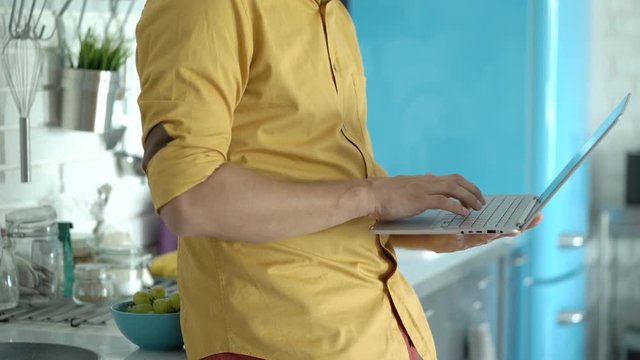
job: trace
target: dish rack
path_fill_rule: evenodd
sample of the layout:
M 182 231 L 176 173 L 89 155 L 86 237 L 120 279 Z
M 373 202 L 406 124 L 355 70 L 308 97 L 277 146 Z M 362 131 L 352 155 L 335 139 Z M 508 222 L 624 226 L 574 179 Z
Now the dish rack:
M 111 304 L 93 305 L 81 305 L 74 303 L 71 298 L 66 298 L 59 301 L 43 306 L 36 306 L 24 304 L 20 304 L 16 308 L 0 311 L 0 322 L 34 322 L 57 323 L 67 323 L 72 327 L 77 327 L 85 324 L 92 325 L 105 326 L 112 317 L 111 312 Z M 177 291 L 177 284 L 175 280 L 159 281 L 154 286 L 163 286 L 168 294 Z M 121 300 L 125 302 L 126 298 Z

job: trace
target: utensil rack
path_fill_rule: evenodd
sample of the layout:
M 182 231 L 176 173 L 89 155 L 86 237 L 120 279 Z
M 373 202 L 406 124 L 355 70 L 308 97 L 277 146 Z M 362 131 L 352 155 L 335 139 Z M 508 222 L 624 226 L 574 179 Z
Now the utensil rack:
M 111 304 L 95 305 L 79 305 L 75 303 L 70 298 L 66 298 L 59 301 L 43 306 L 38 306 L 23 304 L 18 305 L 16 308 L 0 311 L 0 322 L 12 322 L 16 321 L 27 322 L 67 323 L 72 327 L 77 327 L 85 324 L 92 325 L 105 326 L 112 317 L 111 312 Z M 164 287 L 167 293 L 171 293 L 177 291 L 177 283 L 173 280 L 157 282 L 155 285 Z M 127 299 L 121 299 L 122 302 Z

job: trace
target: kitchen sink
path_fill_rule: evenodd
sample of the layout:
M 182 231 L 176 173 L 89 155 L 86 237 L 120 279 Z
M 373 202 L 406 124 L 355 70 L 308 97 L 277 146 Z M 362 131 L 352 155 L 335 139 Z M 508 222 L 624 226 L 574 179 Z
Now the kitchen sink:
M 16 359 L 27 360 L 58 360 L 62 359 L 69 360 L 98 360 L 99 356 L 95 352 L 78 347 L 66 345 L 43 343 L 17 342 L 0 343 L 0 360 L 12 360 Z

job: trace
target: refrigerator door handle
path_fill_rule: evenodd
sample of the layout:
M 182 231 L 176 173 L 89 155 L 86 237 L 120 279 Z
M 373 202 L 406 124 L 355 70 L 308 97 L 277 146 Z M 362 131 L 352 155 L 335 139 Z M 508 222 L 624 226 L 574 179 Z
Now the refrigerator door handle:
M 564 249 L 573 249 L 582 248 L 585 242 L 585 238 L 583 235 L 569 234 L 563 234 L 559 236 L 558 244 L 559 248 Z
M 513 266 L 518 267 L 524 266 L 526 263 L 527 265 L 528 257 L 526 254 L 520 254 L 512 259 L 512 262 Z
M 557 320 L 558 324 L 562 326 L 575 325 L 583 323 L 585 319 L 585 312 L 581 310 L 564 310 L 559 312 L 557 316 Z

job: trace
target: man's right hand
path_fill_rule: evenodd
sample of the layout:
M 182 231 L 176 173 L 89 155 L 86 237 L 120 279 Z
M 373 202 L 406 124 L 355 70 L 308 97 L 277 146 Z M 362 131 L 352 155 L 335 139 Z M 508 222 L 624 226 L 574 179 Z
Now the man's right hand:
M 273 178 L 236 164 L 226 163 L 217 169 L 206 179 L 170 201 L 160 209 L 160 215 L 172 231 L 179 236 L 209 236 L 225 240 L 261 243 L 289 238 L 324 230 L 364 216 L 369 216 L 379 220 L 389 220 L 416 215 L 427 209 L 443 209 L 462 215 L 468 214 L 468 208 L 479 209 L 484 199 L 477 187 L 459 175 L 439 176 L 428 175 L 330 181 L 296 182 Z
M 372 211 L 369 215 L 376 220 L 392 220 L 417 215 L 428 209 L 443 209 L 467 217 L 470 208 L 478 210 L 486 203 L 478 187 L 460 175 L 456 174 L 444 176 L 437 176 L 429 174 L 421 176 L 401 176 L 386 178 L 376 178 L 368 179 L 370 186 L 371 207 Z

